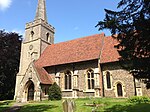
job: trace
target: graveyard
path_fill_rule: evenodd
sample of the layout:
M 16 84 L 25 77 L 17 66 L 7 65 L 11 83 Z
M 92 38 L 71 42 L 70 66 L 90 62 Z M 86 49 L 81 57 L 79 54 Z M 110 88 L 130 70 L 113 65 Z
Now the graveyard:
M 132 102 L 129 102 L 129 99 L 125 98 L 82 98 L 84 99 L 80 98 L 82 99 L 71 99 L 75 104 L 74 109 L 75 110 L 71 112 L 149 112 L 150 108 L 150 106 L 149 99 L 146 98 L 142 100 L 135 98 L 131 100 L 130 101 Z M 33 101 L 25 103 L 21 106 L 20 110 L 14 112 L 63 112 L 63 104 L 62 104 L 64 100 L 67 100 L 65 99 L 61 99 L 63 100 L 53 101 L 49 101 L 47 100 L 39 102 L 35 102 Z M 0 112 L 5 112 L 6 109 L 10 107 L 17 102 L 13 101 L 2 101 L 4 102 L 0 102 Z

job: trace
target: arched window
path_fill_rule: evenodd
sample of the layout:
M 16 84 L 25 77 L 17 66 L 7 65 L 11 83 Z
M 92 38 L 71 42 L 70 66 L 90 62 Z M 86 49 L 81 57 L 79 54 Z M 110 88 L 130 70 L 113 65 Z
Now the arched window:
M 87 73 L 87 83 L 88 89 L 94 89 L 95 82 L 94 81 L 94 71 L 92 70 L 88 70 Z
M 123 84 L 118 83 L 117 86 L 117 91 L 118 97 L 119 97 L 123 96 L 122 85 Z
M 110 72 L 107 72 L 106 75 L 107 87 L 107 89 L 110 89 L 111 87 L 111 81 L 110 76 Z
M 49 34 L 50 35 L 51 34 L 47 33 L 46 35 L 46 39 L 49 43 L 50 40 Z
M 72 79 L 71 72 L 70 71 L 66 71 L 65 74 L 65 89 L 72 89 Z
M 31 36 L 30 40 L 33 40 L 34 31 L 31 31 Z

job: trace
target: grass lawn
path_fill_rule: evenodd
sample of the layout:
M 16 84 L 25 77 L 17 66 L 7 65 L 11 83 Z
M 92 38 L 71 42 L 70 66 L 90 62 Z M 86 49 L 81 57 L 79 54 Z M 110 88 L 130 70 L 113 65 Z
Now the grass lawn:
M 150 112 L 150 104 L 148 103 L 134 104 L 128 103 L 127 99 L 123 99 L 105 98 L 87 98 L 83 99 L 74 99 L 74 100 L 76 104 L 76 112 L 90 112 L 93 110 L 91 109 L 96 109 L 96 112 Z M 63 112 L 62 101 L 42 101 L 40 102 L 35 102 L 29 103 L 23 106 L 19 112 Z M 97 107 L 93 107 L 93 106 L 87 104 L 94 104 L 92 103 L 97 104 Z
M 16 101 L 12 101 L 6 100 L 8 101 L 0 101 L 0 112 L 5 112 L 3 111 L 10 107 L 12 106 L 12 104 Z
M 96 112 L 150 112 L 150 103 L 143 103 L 139 104 L 133 103 L 129 103 L 127 100 L 129 99 L 125 99 L 105 98 L 85 98 L 83 99 L 74 99 L 74 100 L 76 104 L 76 112 L 91 112 L 93 108 L 94 110 L 95 108 Z M 21 110 L 18 112 L 63 112 L 62 101 L 62 100 L 60 101 L 48 101 L 34 102 L 30 102 L 21 107 Z M 0 112 L 4 112 L 5 109 L 11 106 L 14 102 L 15 101 L 2 101 L 4 102 L 0 102 Z M 93 104 L 96 104 L 97 106 L 98 107 L 94 107 Z M 8 102 L 8 106 L 7 104 L 6 102 Z

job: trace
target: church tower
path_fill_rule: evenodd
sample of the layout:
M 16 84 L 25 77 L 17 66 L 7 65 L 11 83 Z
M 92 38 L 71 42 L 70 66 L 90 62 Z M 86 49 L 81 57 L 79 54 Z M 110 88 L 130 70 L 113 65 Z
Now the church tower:
M 20 65 L 19 72 L 16 77 L 16 81 L 15 96 L 14 98 L 17 99 L 20 97 L 21 97 L 20 94 L 21 82 L 24 77 L 27 70 L 32 62 L 38 59 L 44 50 L 48 45 L 54 44 L 54 27 L 49 24 L 48 24 L 46 12 L 46 5 L 45 0 L 38 0 L 38 5 L 36 11 L 36 15 L 34 21 L 27 23 L 25 27 L 25 38 L 23 42 L 22 43 L 21 54 L 20 61 Z

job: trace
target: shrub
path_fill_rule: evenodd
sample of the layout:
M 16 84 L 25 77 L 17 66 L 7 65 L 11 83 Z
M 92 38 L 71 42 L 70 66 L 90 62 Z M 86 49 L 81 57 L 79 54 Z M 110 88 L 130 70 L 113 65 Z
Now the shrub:
M 51 87 L 50 85 L 49 92 L 49 100 L 61 100 L 62 99 L 62 95 L 60 87 L 56 84 L 56 81 Z
M 127 100 L 131 103 L 146 103 L 150 102 L 150 98 L 145 96 L 134 96 L 130 98 Z

